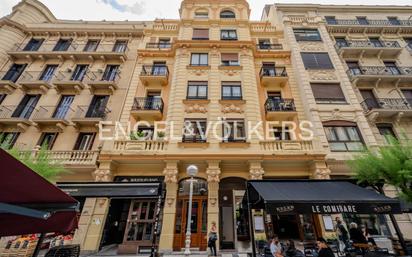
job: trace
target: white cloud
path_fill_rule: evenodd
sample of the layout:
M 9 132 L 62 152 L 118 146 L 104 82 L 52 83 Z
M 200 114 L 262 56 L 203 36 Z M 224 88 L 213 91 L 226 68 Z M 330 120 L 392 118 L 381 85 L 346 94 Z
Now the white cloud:
M 77 20 L 81 19 L 86 20 L 152 20 L 156 18 L 175 19 L 179 18 L 178 10 L 182 0 L 40 0 L 48 7 L 57 18 L 62 19 L 68 19 Z M 264 6 L 275 2 L 280 3 L 312 3 L 335 4 L 359 4 L 360 0 L 269 0 L 249 0 L 252 11 L 251 18 L 254 20 L 259 20 Z M 411 0 L 398 0 L 390 2 L 387 0 L 362 0 L 360 4 L 367 5 L 384 5 L 390 4 L 405 5 L 412 4 Z M 20 0 L 0 0 L 0 17 L 10 13 L 13 5 L 17 4 Z

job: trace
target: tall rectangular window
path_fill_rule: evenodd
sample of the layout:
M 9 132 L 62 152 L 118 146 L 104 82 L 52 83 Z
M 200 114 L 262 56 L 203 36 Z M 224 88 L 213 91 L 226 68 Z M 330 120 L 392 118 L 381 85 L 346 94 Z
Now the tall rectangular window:
M 331 151 L 343 151 L 347 152 L 356 151 L 361 151 L 363 148 L 363 142 L 357 126 L 356 125 L 338 124 L 339 122 L 338 120 L 335 124 L 330 124 L 324 125 L 324 129 L 331 149 Z M 342 122 L 345 123 L 347 122 Z
M 44 81 L 51 81 L 53 79 L 55 72 L 57 69 L 58 65 L 47 65 L 45 69 L 43 71 L 39 78 L 39 80 Z
M 208 97 L 208 83 L 205 81 L 192 81 L 188 83 L 187 95 L 187 99 L 195 99 L 193 100 L 200 99 L 207 99 Z
M 40 138 L 37 145 L 38 145 L 45 149 L 50 150 L 52 149 L 55 141 L 57 137 L 58 133 L 53 133 L 45 132 L 47 133 L 43 133 Z
M 106 108 L 109 98 L 109 96 L 107 95 L 95 95 L 92 100 L 87 112 L 86 115 L 87 118 L 105 118 L 105 117 L 107 113 L 107 106 Z
M 94 142 L 95 137 L 95 133 L 79 133 L 79 135 L 74 147 L 74 150 L 85 151 L 91 150 Z
M 191 66 L 208 66 L 208 54 L 206 53 L 192 53 L 191 58 Z
M 28 64 L 13 64 L 6 73 L 1 80 L 5 80 L 15 82 L 17 82 L 27 65 Z
M 195 40 L 208 40 L 209 38 L 209 29 L 202 29 L 194 28 L 193 31 L 192 39 Z
M 0 106 L 6 97 L 6 94 L 0 94 Z
M 318 30 L 319 29 L 294 29 L 293 32 L 294 30 L 295 37 L 297 41 L 322 41 L 320 34 Z
M 0 147 L 1 149 L 5 149 L 7 150 L 13 148 L 15 144 L 20 133 L 16 132 L 5 132 L 1 134 L 0 135 Z
M 12 115 L 13 118 L 29 119 L 37 104 L 40 98 L 40 95 L 25 95 L 19 104 L 14 111 Z
M 205 119 L 187 119 L 184 121 L 183 138 L 183 142 L 190 142 L 197 143 L 206 142 L 207 140 L 207 136 L 206 132 L 207 126 L 207 120 Z
M 53 50 L 54 51 L 67 51 L 71 45 L 72 41 L 72 39 L 59 39 L 59 40 L 55 46 Z
M 239 66 L 239 57 L 238 53 L 221 53 L 221 60 L 222 66 Z
M 306 53 L 301 53 L 302 59 L 304 63 L 305 68 L 308 69 L 334 69 L 334 67 L 328 53 L 317 53 L 319 52 L 314 53 L 310 53 L 304 52 Z
M 237 31 L 233 29 L 224 29 L 226 30 L 221 30 L 221 40 L 235 40 L 239 39 L 237 37 Z
M 30 40 L 24 48 L 23 51 L 38 51 L 44 41 L 44 39 L 39 39 L 31 38 Z
M 395 139 L 397 138 L 392 126 L 392 124 L 387 124 L 383 123 L 381 124 L 377 124 L 376 126 L 378 129 L 381 136 L 384 137 L 386 143 L 390 143 L 391 137 Z
M 242 100 L 242 93 L 241 86 L 240 82 L 222 82 L 222 100 Z
M 317 103 L 324 104 L 346 103 L 345 97 L 341 88 L 340 84 L 336 83 L 311 83 L 311 86 L 313 94 Z
M 72 74 L 71 79 L 73 81 L 83 81 L 84 78 L 88 70 L 88 65 L 77 65 L 75 69 Z
M 88 40 L 88 41 L 85 46 L 83 50 L 83 51 L 88 52 L 95 52 L 97 49 L 100 43 L 100 40 Z
M 112 51 L 118 53 L 122 53 L 126 52 L 127 47 L 127 43 L 129 43 L 125 40 L 117 40 L 114 45 Z
M 369 25 L 369 22 L 366 17 L 356 17 L 357 20 L 359 25 Z
M 117 76 L 119 72 L 120 66 L 118 65 L 107 65 L 102 77 L 102 81 L 115 81 Z
M 225 120 L 222 125 L 223 135 L 223 142 L 244 142 L 246 141 L 245 132 L 245 124 L 244 120 Z
M 326 19 L 327 24 L 334 25 L 338 24 L 337 23 L 337 21 L 335 17 L 336 16 L 325 16 L 325 21 Z

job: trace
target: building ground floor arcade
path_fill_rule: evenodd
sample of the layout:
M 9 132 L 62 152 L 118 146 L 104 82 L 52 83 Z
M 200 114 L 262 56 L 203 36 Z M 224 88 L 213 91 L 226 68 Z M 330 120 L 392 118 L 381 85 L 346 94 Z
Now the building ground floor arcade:
M 82 201 L 82 210 L 79 225 L 74 237 L 74 242 L 81 245 L 83 252 L 96 252 L 110 245 L 116 245 L 118 253 L 149 253 L 154 245 L 160 253 L 180 252 L 184 248 L 187 222 L 190 179 L 186 173 L 187 166 L 194 164 L 200 169 L 193 181 L 194 187 L 191 224 L 191 247 L 199 251 L 207 251 L 207 235 L 212 223 L 216 222 L 219 232 L 218 249 L 242 253 L 251 252 L 251 236 L 248 216 L 241 207 L 245 194 L 247 181 L 266 179 L 329 179 L 330 171 L 321 156 L 310 156 L 295 158 L 261 159 L 227 157 L 223 159 L 203 159 L 198 157 L 146 159 L 137 160 L 130 156 L 105 156 L 101 156 L 99 169 L 95 173 L 95 181 L 84 183 L 64 183 L 63 190 Z M 327 236 L 333 233 L 324 221 L 322 215 L 268 215 L 262 210 L 253 210 L 253 216 L 255 240 L 265 238 L 276 233 L 281 239 L 310 240 L 319 236 Z

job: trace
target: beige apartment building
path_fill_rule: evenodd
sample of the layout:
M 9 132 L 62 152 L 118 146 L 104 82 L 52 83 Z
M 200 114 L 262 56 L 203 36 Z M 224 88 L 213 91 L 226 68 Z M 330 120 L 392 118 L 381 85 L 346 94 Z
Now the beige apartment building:
M 147 253 L 154 243 L 163 254 L 178 251 L 185 247 L 190 177 L 185 173 L 188 165 L 196 165 L 199 171 L 194 181 L 194 194 L 192 212 L 192 248 L 202 251 L 207 249 L 207 234 L 213 222 L 217 224 L 220 249 L 242 253 L 251 251 L 249 222 L 242 213 L 242 204 L 248 180 L 281 179 L 323 179 L 347 177 L 350 173 L 344 162 L 363 145 L 376 146 L 385 142 L 378 132 L 387 133 L 388 123 L 392 123 L 394 133 L 400 133 L 402 128 L 411 133 L 407 85 L 412 76 L 407 67 L 411 59 L 402 37 L 412 36 L 412 24 L 405 24 L 407 10 L 397 9 L 399 25 L 389 23 L 385 26 L 353 25 L 356 29 L 339 23 L 343 9 L 308 5 L 275 5 L 266 7 L 261 21 L 250 21 L 250 6 L 245 0 L 183 0 L 179 11 L 181 19 L 134 22 L 130 21 L 75 21 L 59 20 L 38 0 L 24 0 L 13 8 L 13 12 L 0 20 L 0 119 L 1 145 L 31 152 L 35 156 L 43 145 L 51 159 L 62 162 L 70 172 L 61 176 L 58 185 L 81 203 L 79 227 L 74 234 L 74 242 L 80 244 L 83 252 L 94 252 L 116 246 L 117 253 Z M 308 240 L 329 234 L 320 215 L 266 215 L 258 210 L 252 214 L 261 219 L 265 229 L 255 232 L 256 238 L 276 234 L 283 238 Z M 403 64 L 386 68 L 362 68 L 378 64 L 382 59 Z M 346 60 L 362 60 L 356 72 L 347 72 Z M 389 98 L 388 91 L 395 100 L 386 101 L 405 104 L 389 108 L 378 99 Z M 307 126 L 301 124 L 306 121 L 312 122 L 315 136 L 308 141 Z M 406 236 L 411 238 L 408 217 L 402 217 Z M 370 96 L 358 88 L 371 88 L 376 96 L 371 104 Z M 298 124 L 296 132 L 281 133 L 282 125 L 291 131 L 294 124 Z M 335 16 L 336 25 L 325 23 L 326 16 Z M 379 35 L 382 39 L 367 43 L 369 32 L 373 38 Z M 339 42 L 343 36 L 349 42 L 346 48 Z M 346 217 L 369 222 L 369 217 Z M 361 15 L 366 16 L 365 9 L 355 8 Z M 378 75 L 362 73 L 379 70 Z M 129 128 L 137 127 L 138 132 L 130 132 Z M 385 130 L 375 125 L 385 123 Z
M 262 15 L 262 20 L 271 22 L 271 25 L 281 27 L 285 32 L 285 37 L 292 51 L 292 65 L 297 75 L 298 84 L 307 115 L 315 125 L 315 130 L 322 143 L 322 149 L 327 152 L 326 161 L 331 173 L 331 178 L 350 177 L 350 171 L 345 163 L 362 143 L 370 147 L 386 144 L 385 135 L 391 135 L 399 139 L 412 136 L 412 40 L 412 19 L 410 6 L 399 7 L 391 6 L 354 6 L 299 4 L 277 4 L 266 6 Z M 397 217 L 405 237 L 412 238 L 412 215 L 404 214 Z M 377 222 L 363 216 L 358 222 L 362 221 L 371 229 L 376 227 L 375 232 L 384 233 Z M 395 191 L 388 189 L 388 195 L 395 196 Z

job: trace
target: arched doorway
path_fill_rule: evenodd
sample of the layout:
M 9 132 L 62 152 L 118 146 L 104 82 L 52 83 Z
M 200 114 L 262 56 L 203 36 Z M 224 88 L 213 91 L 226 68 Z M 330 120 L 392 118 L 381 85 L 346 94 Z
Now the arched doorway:
M 207 212 L 208 186 L 206 180 L 199 178 L 194 178 L 193 191 L 193 195 L 191 225 L 191 248 L 197 248 L 202 251 L 206 250 L 207 246 Z M 173 244 L 174 251 L 181 251 L 185 246 L 185 242 L 187 223 L 189 201 L 190 179 L 191 178 L 180 181 L 178 189 L 178 198 L 176 204 L 176 214 L 174 238 L 174 246 Z
M 238 177 L 229 177 L 221 180 L 219 184 L 219 208 L 220 218 L 219 216 L 220 224 L 219 228 L 220 230 L 220 243 L 221 249 L 234 249 L 238 250 L 247 249 L 249 246 L 249 232 L 248 221 L 246 220 L 247 216 L 242 214 L 241 204 L 246 190 L 246 180 Z

